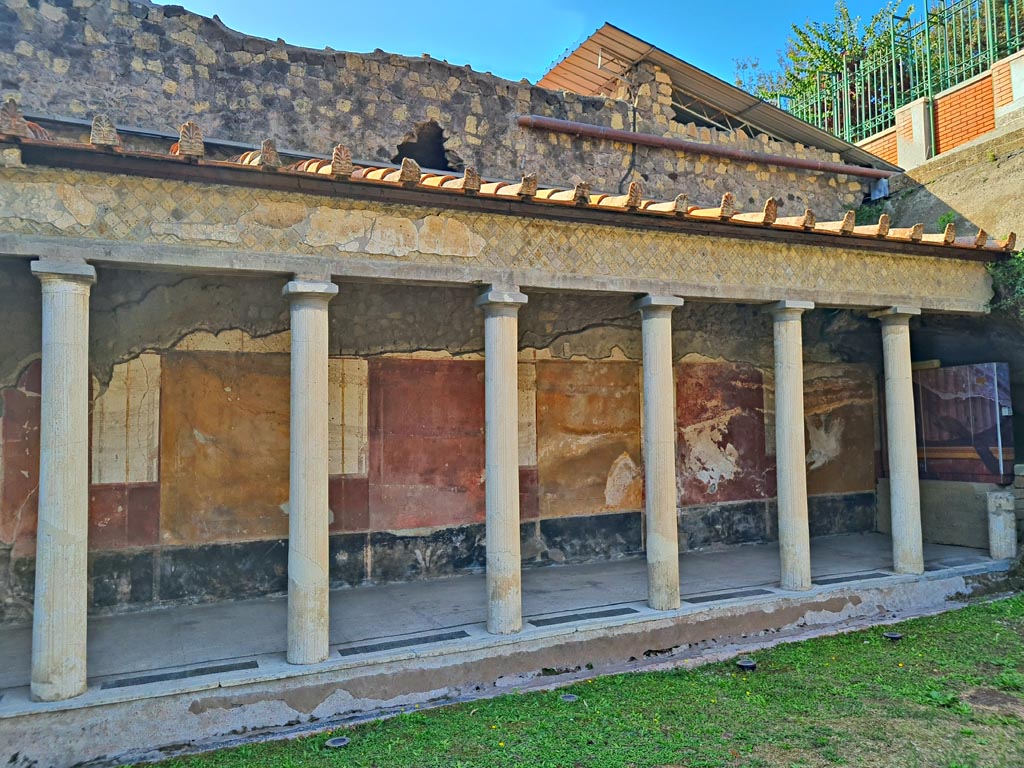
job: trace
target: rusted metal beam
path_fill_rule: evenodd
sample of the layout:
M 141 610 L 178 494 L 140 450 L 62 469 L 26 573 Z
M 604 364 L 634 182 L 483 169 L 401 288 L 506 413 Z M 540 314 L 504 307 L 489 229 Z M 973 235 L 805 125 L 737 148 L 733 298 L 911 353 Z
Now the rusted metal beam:
M 873 179 L 888 179 L 895 172 L 834 162 L 789 157 L 732 148 L 611 128 L 573 121 L 534 115 L 521 115 L 516 122 L 520 127 L 631 144 L 726 158 L 744 162 L 855 176 Z

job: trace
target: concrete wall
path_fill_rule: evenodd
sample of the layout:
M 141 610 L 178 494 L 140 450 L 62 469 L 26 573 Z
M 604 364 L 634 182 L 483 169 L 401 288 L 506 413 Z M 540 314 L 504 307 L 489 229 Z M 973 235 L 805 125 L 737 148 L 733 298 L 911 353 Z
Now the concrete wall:
M 694 202 L 713 204 L 730 190 L 740 205 L 760 207 L 769 196 L 778 197 L 785 213 L 798 214 L 810 206 L 823 221 L 861 203 L 868 186 L 851 176 L 805 171 L 783 171 L 771 166 L 649 148 L 567 136 L 517 128 L 519 114 L 536 114 L 618 128 L 634 129 L 633 101 L 579 96 L 501 79 L 427 57 L 415 59 L 379 52 L 365 54 L 307 49 L 247 36 L 176 6 L 155 6 L 141 0 L 80 0 L 50 3 L 43 0 L 1 0 L 0 39 L 18 42 L 0 53 L 0 79 L 5 93 L 16 93 L 26 113 L 85 118 L 102 111 L 118 124 L 172 132 L 187 119 L 196 119 L 208 137 L 258 145 L 263 138 L 276 138 L 280 147 L 328 154 L 339 141 L 350 147 L 357 159 L 387 163 L 399 156 L 399 145 L 416 140 L 418 127 L 432 121 L 443 133 L 443 160 L 455 170 L 471 165 L 487 177 L 512 178 L 535 171 L 546 184 L 569 185 L 582 178 L 596 191 L 614 192 L 631 180 L 642 182 L 649 195 L 667 198 L 686 192 Z M 685 125 L 676 121 L 669 75 L 646 63 L 630 76 L 637 81 L 635 130 L 768 153 L 836 161 L 830 153 L 753 136 Z
M 224 599 L 284 591 L 286 584 L 288 409 L 287 305 L 275 280 L 244 277 L 221 278 L 101 269 L 91 305 L 91 396 L 90 581 L 92 610 L 117 610 L 165 602 Z M 482 319 L 472 305 L 475 289 L 345 283 L 331 308 L 330 431 L 331 576 L 335 586 L 439 576 L 482 568 L 484 555 Z M 523 558 L 534 565 L 619 557 L 642 553 L 641 348 L 639 320 L 623 297 L 534 292 L 520 317 L 520 458 Z M 680 544 L 690 549 L 775 539 L 771 318 L 752 306 L 690 303 L 675 312 Z M 805 319 L 808 469 L 812 530 L 816 535 L 873 528 L 879 335 L 873 322 L 851 312 L 811 311 Z M 0 264 L 0 314 L 8 331 L 0 364 L 0 428 L 0 601 L 4 621 L 24 621 L 31 609 L 38 458 L 38 288 L 22 261 Z

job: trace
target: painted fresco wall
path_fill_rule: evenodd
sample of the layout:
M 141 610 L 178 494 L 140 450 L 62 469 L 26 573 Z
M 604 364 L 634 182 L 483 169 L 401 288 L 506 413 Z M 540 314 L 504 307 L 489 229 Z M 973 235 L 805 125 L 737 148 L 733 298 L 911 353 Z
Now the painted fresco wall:
M 915 415 L 919 474 L 923 480 L 1008 484 L 1014 480 L 1015 446 L 1009 363 L 978 363 L 969 365 L 945 366 L 914 371 Z
M 160 602 L 225 599 L 286 590 L 289 388 L 287 306 L 272 280 L 198 278 L 101 270 L 91 312 L 90 593 L 93 610 L 122 609 Z M 331 577 L 336 587 L 429 577 L 482 569 L 484 561 L 484 397 L 481 317 L 472 305 L 476 290 L 351 284 L 331 306 L 330 421 Z M 640 555 L 643 550 L 642 368 L 639 319 L 628 311 L 629 297 L 534 294 L 522 312 L 519 409 L 523 559 L 532 566 Z M 774 420 L 770 319 L 754 307 L 687 304 L 675 317 L 680 544 L 687 549 L 774 540 L 775 533 Z M 878 342 L 875 324 L 847 313 L 811 313 L 805 318 L 807 458 L 812 532 L 816 535 L 874 528 Z M 0 339 L 0 426 L 0 597 L 5 621 L 24 620 L 31 610 L 39 432 L 38 307 L 8 300 L 14 291 L 38 290 L 13 264 L 4 264 L 0 277 L 0 317 L 21 339 Z
M 922 478 L 979 482 L 1009 483 L 1013 481 L 1013 467 L 1015 458 L 1009 368 L 1007 363 L 987 363 L 968 366 L 955 366 L 914 372 L 919 464 Z

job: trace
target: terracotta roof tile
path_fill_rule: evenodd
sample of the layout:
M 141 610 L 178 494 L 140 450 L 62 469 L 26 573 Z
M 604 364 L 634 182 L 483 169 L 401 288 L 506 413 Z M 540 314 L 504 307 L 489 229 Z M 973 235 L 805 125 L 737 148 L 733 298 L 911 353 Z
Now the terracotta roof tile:
M 883 214 L 875 225 L 856 225 L 854 211 L 848 211 L 841 220 L 818 222 L 811 209 L 798 216 L 778 216 L 778 201 L 772 197 L 767 200 L 760 211 L 737 211 L 733 194 L 725 193 L 717 207 L 692 206 L 684 194 L 666 201 L 643 198 L 641 184 L 632 181 L 625 194 L 592 193 L 589 184 L 580 181 L 571 189 L 541 186 L 535 174 L 526 174 L 518 183 L 482 179 L 474 168 L 468 166 L 461 176 L 446 173 L 424 172 L 414 160 L 406 157 L 399 168 L 354 165 L 348 148 L 340 144 L 334 147 L 330 162 L 323 158 L 302 159 L 284 166 L 272 139 L 263 141 L 260 149 L 245 152 L 229 161 L 205 160 L 205 145 L 200 127 L 192 120 L 181 125 L 178 141 L 172 145 L 168 154 L 206 165 L 251 168 L 253 172 L 325 176 L 355 184 L 398 186 L 426 190 L 440 195 L 474 195 L 497 198 L 517 198 L 532 205 L 595 207 L 632 216 L 667 217 L 722 222 L 738 226 L 810 232 L 883 241 L 923 243 L 943 247 L 1008 253 L 1015 249 L 1016 237 L 1012 232 L 1005 241 L 993 239 L 981 229 L 973 236 L 957 237 L 955 227 L 950 223 L 942 234 L 926 234 L 922 224 L 907 228 L 891 228 L 888 216 Z M 8 99 L 0 109 L 0 139 L 57 144 L 41 128 L 37 131 L 22 116 L 14 99 Z M 115 126 L 101 114 L 94 121 L 90 144 L 96 149 L 149 158 L 158 157 L 151 153 L 126 151 L 122 148 Z

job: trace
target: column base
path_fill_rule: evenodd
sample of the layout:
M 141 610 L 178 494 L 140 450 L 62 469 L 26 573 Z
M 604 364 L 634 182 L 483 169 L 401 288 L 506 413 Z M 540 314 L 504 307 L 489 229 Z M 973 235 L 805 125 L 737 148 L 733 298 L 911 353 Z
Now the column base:
M 67 700 L 84 694 L 87 690 L 87 684 L 84 680 L 80 683 L 70 687 L 64 684 L 32 682 L 30 688 L 30 697 L 33 701 L 42 702 L 53 702 Z
M 780 589 L 787 591 L 802 592 L 808 591 L 812 589 L 813 583 L 800 581 L 800 582 L 791 583 L 784 581 L 780 583 Z

